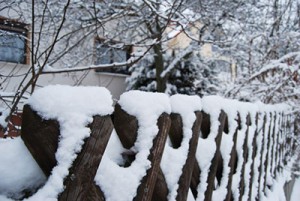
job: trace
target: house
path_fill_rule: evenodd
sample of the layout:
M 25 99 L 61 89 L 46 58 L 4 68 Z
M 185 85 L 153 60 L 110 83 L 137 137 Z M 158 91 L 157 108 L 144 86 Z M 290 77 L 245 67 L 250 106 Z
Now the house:
M 6 107 L 15 96 L 21 90 L 27 85 L 32 85 L 32 87 L 28 87 L 24 97 L 32 92 L 33 88 L 36 88 L 51 84 L 84 85 L 89 86 L 103 86 L 109 89 L 116 100 L 126 89 L 126 84 L 125 80 L 128 75 L 128 66 L 114 69 L 91 69 L 83 71 L 70 72 L 69 70 L 75 67 L 88 67 L 108 64 L 125 62 L 129 58 L 133 48 L 130 44 L 119 43 L 117 38 L 121 38 L 129 33 L 117 33 L 119 24 L 117 20 L 106 23 L 104 16 L 102 21 L 95 20 L 91 22 L 89 17 L 89 9 L 83 9 L 84 6 L 92 6 L 86 2 L 76 1 L 69 8 L 68 13 L 64 16 L 64 3 L 58 7 L 59 1 L 49 1 L 46 7 L 40 2 L 35 3 L 35 17 L 32 18 L 31 2 L 15 4 L 14 2 L 5 1 L 0 3 L 3 8 L 0 12 L 0 79 L 2 103 L 2 107 Z M 167 45 L 169 49 L 177 49 L 184 48 L 190 44 L 191 40 L 174 25 L 170 24 L 165 33 L 172 35 Z M 213 46 L 209 44 L 204 44 L 200 50 L 203 55 L 209 57 L 214 56 L 213 51 Z M 67 69 L 62 73 L 42 73 L 37 79 L 29 80 L 38 74 L 39 69 L 47 70 L 52 69 Z M 221 61 L 225 61 L 230 64 L 232 70 L 226 70 L 234 76 L 234 63 L 229 59 L 218 56 Z M 113 16 L 116 13 L 108 11 L 97 13 L 97 15 Z M 101 2 L 96 8 L 101 11 Z M 196 34 L 196 29 L 190 32 Z M 134 38 L 139 36 L 129 36 Z
M 125 80 L 128 75 L 127 66 L 115 71 L 109 70 L 102 71 L 93 69 L 73 72 L 69 71 L 62 73 L 41 73 L 37 80 L 33 79 L 38 73 L 38 68 L 48 69 L 52 68 L 56 69 L 82 66 L 101 65 L 104 61 L 108 64 L 115 62 L 123 62 L 127 60 L 130 53 L 131 48 L 117 48 L 107 47 L 104 40 L 99 38 L 98 34 L 91 31 L 85 37 L 86 31 L 80 32 L 76 36 L 84 39 L 82 44 L 77 44 L 72 41 L 76 37 L 68 37 L 66 41 L 66 35 L 74 36 L 67 30 L 72 28 L 72 15 L 66 23 L 67 29 L 61 30 L 57 35 L 57 41 L 52 37 L 57 33 L 52 30 L 54 21 L 61 16 L 59 12 L 47 13 L 54 18 L 50 19 L 42 17 L 39 8 L 38 2 L 36 2 L 35 19 L 31 19 L 31 13 L 30 2 L 17 3 L 13 1 L 4 1 L 0 3 L 0 94 L 0 125 L 6 124 L 5 119 L 16 102 L 17 104 L 15 110 L 8 123 L 8 130 L 9 136 L 15 136 L 19 134 L 20 118 L 20 113 L 23 105 L 34 88 L 37 89 L 44 86 L 58 84 L 77 86 L 77 85 L 90 86 L 99 86 L 106 87 L 111 93 L 114 100 L 120 99 L 118 98 L 126 89 L 126 85 Z M 21 93 L 23 99 L 16 101 L 16 100 Z M 0 137 L 3 137 L 4 132 L 0 131 Z M 22 89 L 27 89 L 22 95 Z M 51 11 L 55 11 L 55 6 Z
M 30 13 L 25 8 L 22 12 L 22 7 L 26 8 L 28 5 L 20 5 L 16 9 L 12 9 L 13 5 L 9 6 L 9 2 L 6 4 L 0 12 L 0 80 L 1 90 L 0 94 L 3 102 L 0 106 L 5 107 L 12 100 L 18 90 L 22 89 L 32 76 L 32 60 L 37 58 L 32 58 L 33 51 L 37 56 L 43 57 L 41 61 L 46 60 L 45 53 L 41 51 L 47 51 L 52 44 L 47 44 L 51 37 L 47 39 L 40 37 L 38 28 L 35 28 L 34 38 L 32 38 L 32 28 L 30 20 Z M 120 95 L 125 91 L 126 87 L 125 80 L 129 73 L 123 67 L 121 70 L 111 71 L 89 70 L 85 71 L 41 74 L 36 83 L 36 88 L 51 84 L 56 84 L 94 86 L 102 86 L 108 88 L 111 92 L 114 99 L 118 99 Z M 54 53 L 52 59 L 57 61 L 52 63 L 54 68 L 61 68 L 91 65 L 96 65 L 104 63 L 122 62 L 127 60 L 130 49 L 125 50 L 109 48 L 104 45 L 98 46 L 103 40 L 96 35 L 92 35 L 86 39 L 85 45 L 90 48 L 92 54 L 85 58 L 75 65 L 69 62 L 71 66 L 67 66 L 67 59 L 70 55 L 59 52 L 58 54 Z M 58 48 L 64 45 L 65 41 L 59 42 L 55 44 Z M 32 40 L 35 40 L 34 50 L 31 50 L 32 44 Z M 35 22 L 35 26 L 40 25 L 40 19 Z M 29 87 L 24 97 L 32 91 Z M 74 51 L 80 52 L 81 46 Z M 54 57 L 57 56 L 61 56 L 60 60 Z M 70 48 L 76 49 L 71 44 Z M 81 51 L 85 52 L 86 48 Z M 0 3 L 5 5 L 5 2 Z M 58 50 L 53 49 L 53 52 Z M 34 64 L 36 67 L 38 64 Z M 79 55 L 74 55 L 74 57 Z

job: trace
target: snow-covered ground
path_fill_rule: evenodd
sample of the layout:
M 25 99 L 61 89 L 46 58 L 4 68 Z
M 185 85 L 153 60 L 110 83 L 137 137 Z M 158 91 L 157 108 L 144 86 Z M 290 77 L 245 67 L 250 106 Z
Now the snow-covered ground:
M 23 196 L 23 192 L 27 190 L 35 189 L 41 185 L 46 182 L 46 178 L 41 170 L 27 149 L 22 139 L 20 137 L 13 139 L 0 139 L 0 201 L 3 201 L 5 196 L 19 198 Z
M 300 177 L 298 177 L 295 182 L 293 190 L 291 197 L 291 201 L 299 201 L 300 199 Z
M 21 138 L 20 137 L 13 139 L 0 139 L 0 179 L 0 201 L 13 201 L 7 198 L 12 196 L 15 198 L 22 197 L 22 191 L 26 190 L 35 189 L 45 182 L 45 177 L 44 175 L 28 151 Z M 283 190 L 283 186 L 284 182 L 289 176 L 287 171 L 285 175 L 281 174 L 279 177 L 274 183 L 272 190 L 268 192 L 268 196 L 263 199 L 266 201 L 286 201 L 285 196 Z M 294 186 L 291 201 L 299 201 L 300 195 L 300 178 L 297 178 Z M 117 139 L 112 140 L 117 142 Z M 116 137 L 115 135 L 112 136 Z
M 259 102 L 255 105 L 248 103 L 242 103 L 213 96 L 201 99 L 197 96 L 175 95 L 170 97 L 166 94 L 135 91 L 129 91 L 120 96 L 119 103 L 124 110 L 138 119 L 139 127 L 137 141 L 130 150 L 136 154 L 136 158 L 129 167 L 122 167 L 123 159 L 121 155 L 125 150 L 115 132 L 113 132 L 95 178 L 95 182 L 101 187 L 108 201 L 131 201 L 134 197 L 140 181 L 145 175 L 151 164 L 148 158 L 154 137 L 158 134 L 157 120 L 162 113 L 179 113 L 183 120 L 183 140 L 179 149 L 174 149 L 168 139 L 161 164 L 170 193 L 168 197 L 170 201 L 175 199 L 182 168 L 186 160 L 189 140 L 192 134 L 192 128 L 195 117 L 194 112 L 202 110 L 209 114 L 213 122 L 211 126 L 211 133 L 207 139 L 200 139 L 196 155 L 202 172 L 207 172 L 216 149 L 214 141 L 219 126 L 218 117 L 222 109 L 228 114 L 229 132 L 223 140 L 220 148 L 226 165 L 228 163 L 230 151 L 226 146 L 232 146 L 232 136 L 237 125 L 236 120 L 237 110 L 240 114 L 242 125 L 239 135 L 243 135 L 246 130 L 246 116 L 250 113 L 250 118 L 255 121 L 255 112 L 262 108 L 266 111 L 281 110 L 286 109 L 282 105 L 274 107 L 263 105 Z M 60 122 L 61 136 L 56 156 L 57 165 L 52 171 L 51 176 L 46 180 L 45 176 L 29 153 L 21 138 L 11 139 L 0 139 L 0 201 L 20 198 L 28 191 L 38 191 L 34 195 L 25 200 L 52 200 L 56 200 L 59 193 L 63 191 L 63 180 L 68 174 L 68 170 L 80 150 L 85 138 L 89 137 L 90 131 L 86 126 L 91 122 L 94 115 L 105 115 L 113 113 L 113 103 L 111 95 L 105 88 L 95 87 L 48 86 L 35 92 L 27 103 L 45 119 L 56 119 Z M 291 170 L 287 167 L 274 181 L 270 176 L 266 179 L 273 187 L 263 196 L 263 200 L 274 201 L 286 201 L 282 185 L 291 178 Z M 224 166 L 224 177 L 213 195 L 213 200 L 222 200 L 226 194 L 226 185 L 229 167 Z M 196 200 L 202 200 L 207 183 L 201 182 L 198 188 L 199 196 Z M 252 125 L 249 129 L 249 145 L 251 144 L 256 127 Z M 237 144 L 238 154 L 242 154 L 241 150 L 244 138 L 240 137 Z M 240 179 L 240 174 L 235 174 L 233 180 L 233 189 Z M 201 174 L 201 180 L 206 181 L 207 174 Z M 246 163 L 246 177 L 249 172 L 249 167 Z M 296 181 L 295 188 L 299 188 L 300 182 Z M 189 200 L 194 200 L 190 193 Z M 169 166 L 171 160 L 174 167 Z M 271 114 L 266 120 L 271 120 Z M 277 127 L 274 132 L 279 132 Z M 239 192 L 234 192 L 237 196 Z

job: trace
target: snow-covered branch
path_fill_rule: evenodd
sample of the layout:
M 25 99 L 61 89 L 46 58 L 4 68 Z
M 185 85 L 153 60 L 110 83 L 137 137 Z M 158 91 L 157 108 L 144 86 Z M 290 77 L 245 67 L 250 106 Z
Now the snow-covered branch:
M 177 63 L 178 64 L 182 59 L 183 58 L 190 53 L 192 53 L 194 49 L 194 46 L 191 45 L 189 46 L 185 49 L 179 53 L 180 54 L 176 56 L 174 60 L 172 60 L 170 64 L 167 67 L 161 74 L 160 76 L 163 78 L 164 77 L 169 73 L 171 72 L 174 67 L 175 67 Z
M 74 72 L 90 70 L 103 69 L 103 70 L 121 67 L 128 66 L 130 66 L 136 63 L 146 55 L 147 53 L 151 48 L 151 45 L 147 50 L 140 54 L 139 55 L 130 57 L 126 62 L 116 62 L 109 64 L 104 64 L 85 66 L 69 68 L 62 68 L 56 69 L 50 66 L 45 66 L 47 67 L 43 69 L 42 74 L 53 74 L 57 73 Z

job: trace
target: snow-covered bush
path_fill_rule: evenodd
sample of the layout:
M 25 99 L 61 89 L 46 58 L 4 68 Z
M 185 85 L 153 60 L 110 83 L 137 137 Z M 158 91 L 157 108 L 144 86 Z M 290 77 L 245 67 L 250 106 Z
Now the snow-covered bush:
M 199 96 L 208 95 L 214 95 L 218 94 L 222 90 L 221 86 L 220 81 L 217 76 L 217 72 L 211 61 L 203 59 L 199 52 L 189 52 L 184 56 L 176 55 L 175 53 L 172 55 L 164 54 L 164 63 L 166 68 L 161 75 L 163 77 L 165 76 L 167 87 L 164 93 L 170 94 L 170 95 L 174 94 L 201 95 Z M 131 74 L 127 79 L 128 86 L 127 90 L 157 91 L 157 85 L 155 65 L 153 56 L 149 53 L 142 61 L 134 65 L 130 68 Z

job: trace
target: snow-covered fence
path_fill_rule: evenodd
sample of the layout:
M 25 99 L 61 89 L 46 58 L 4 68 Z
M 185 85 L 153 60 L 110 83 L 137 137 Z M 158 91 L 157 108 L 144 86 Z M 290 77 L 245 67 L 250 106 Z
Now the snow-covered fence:
M 22 138 L 35 159 L 48 178 L 46 184 L 27 200 L 45 200 L 49 199 L 68 200 L 100 200 L 115 201 L 148 200 L 207 200 L 261 200 L 271 188 L 276 177 L 283 169 L 293 149 L 293 145 L 288 107 L 281 105 L 267 105 L 260 103 L 244 103 L 215 96 L 209 96 L 201 99 L 197 96 L 175 95 L 170 97 L 165 94 L 134 91 L 124 93 L 114 108 L 108 91 L 103 88 L 51 86 L 39 90 L 30 98 L 28 104 L 24 109 L 23 115 Z

